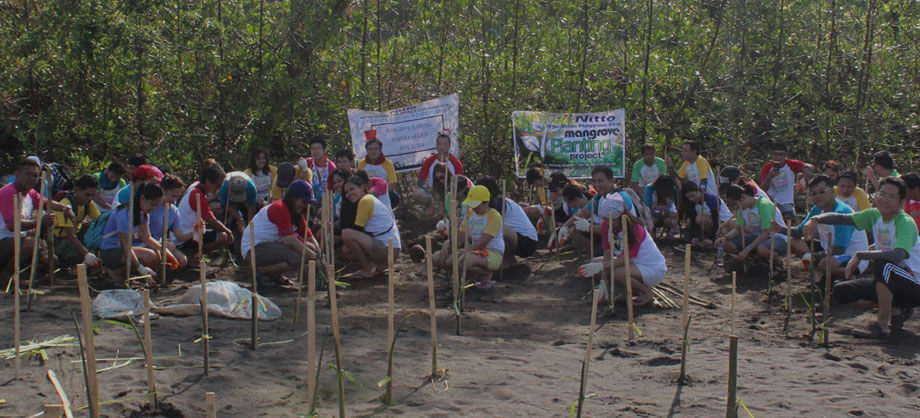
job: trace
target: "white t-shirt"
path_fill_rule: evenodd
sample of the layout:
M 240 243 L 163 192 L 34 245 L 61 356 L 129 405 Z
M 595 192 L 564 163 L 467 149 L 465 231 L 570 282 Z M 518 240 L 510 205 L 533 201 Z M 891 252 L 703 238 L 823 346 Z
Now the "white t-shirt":
M 788 164 L 784 164 L 778 171 L 780 172 L 771 179 L 767 192 L 777 204 L 786 205 L 794 203 L 794 191 L 796 174 L 791 169 Z
M 505 210 L 503 216 L 503 221 L 504 225 L 510 228 L 514 231 L 522 235 L 535 241 L 538 239 L 536 229 L 528 217 L 519 204 L 508 198 L 505 198 Z

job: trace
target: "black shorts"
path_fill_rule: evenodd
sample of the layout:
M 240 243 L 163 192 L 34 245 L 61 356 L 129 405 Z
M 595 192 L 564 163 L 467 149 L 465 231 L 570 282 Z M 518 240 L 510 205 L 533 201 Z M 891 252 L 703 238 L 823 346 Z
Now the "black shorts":
M 189 254 L 196 253 L 198 249 L 198 242 L 193 239 L 189 239 L 182 244 L 179 248 L 182 251 Z M 207 245 L 208 244 L 216 241 L 218 232 L 217 230 L 211 230 L 206 232 L 203 236 L 203 244 Z
M 514 255 L 520 257 L 528 257 L 534 254 L 538 246 L 538 241 L 529 238 L 517 233 L 517 245 L 514 252 Z
M 914 276 L 909 271 L 890 262 L 885 261 L 873 263 L 876 265 L 874 277 L 877 282 L 881 282 L 892 292 L 893 296 L 892 305 L 901 308 L 912 308 L 920 305 L 920 284 Z

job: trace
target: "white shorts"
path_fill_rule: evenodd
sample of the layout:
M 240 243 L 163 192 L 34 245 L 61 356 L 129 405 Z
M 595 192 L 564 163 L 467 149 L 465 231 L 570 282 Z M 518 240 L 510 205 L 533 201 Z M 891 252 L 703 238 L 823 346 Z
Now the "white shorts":
M 644 283 L 649 286 L 652 286 L 664 280 L 666 275 L 667 270 L 666 266 L 661 266 L 639 265 L 634 264 L 632 267 L 637 268 L 641 275 Z

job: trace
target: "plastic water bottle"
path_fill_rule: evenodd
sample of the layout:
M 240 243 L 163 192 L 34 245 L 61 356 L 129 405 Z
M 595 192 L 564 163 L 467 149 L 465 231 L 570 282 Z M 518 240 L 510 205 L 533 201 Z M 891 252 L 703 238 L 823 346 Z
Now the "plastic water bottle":
M 721 267 L 724 266 L 724 245 L 721 241 L 717 247 L 716 258 L 716 262 L 717 266 Z

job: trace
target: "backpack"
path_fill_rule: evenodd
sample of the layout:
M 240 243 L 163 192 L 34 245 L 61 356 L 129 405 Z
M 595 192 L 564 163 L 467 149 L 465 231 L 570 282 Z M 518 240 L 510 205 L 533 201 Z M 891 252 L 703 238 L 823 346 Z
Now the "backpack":
M 117 209 L 113 209 L 103 213 L 88 225 L 83 241 L 86 248 L 91 251 L 98 250 L 103 240 L 117 233 L 117 230 L 107 235 L 103 234 L 105 226 L 108 220 Z
M 52 180 L 51 187 L 53 195 L 61 191 L 70 191 L 74 187 L 72 175 L 64 166 L 58 163 L 53 162 L 45 165 L 46 167 L 52 175 Z

